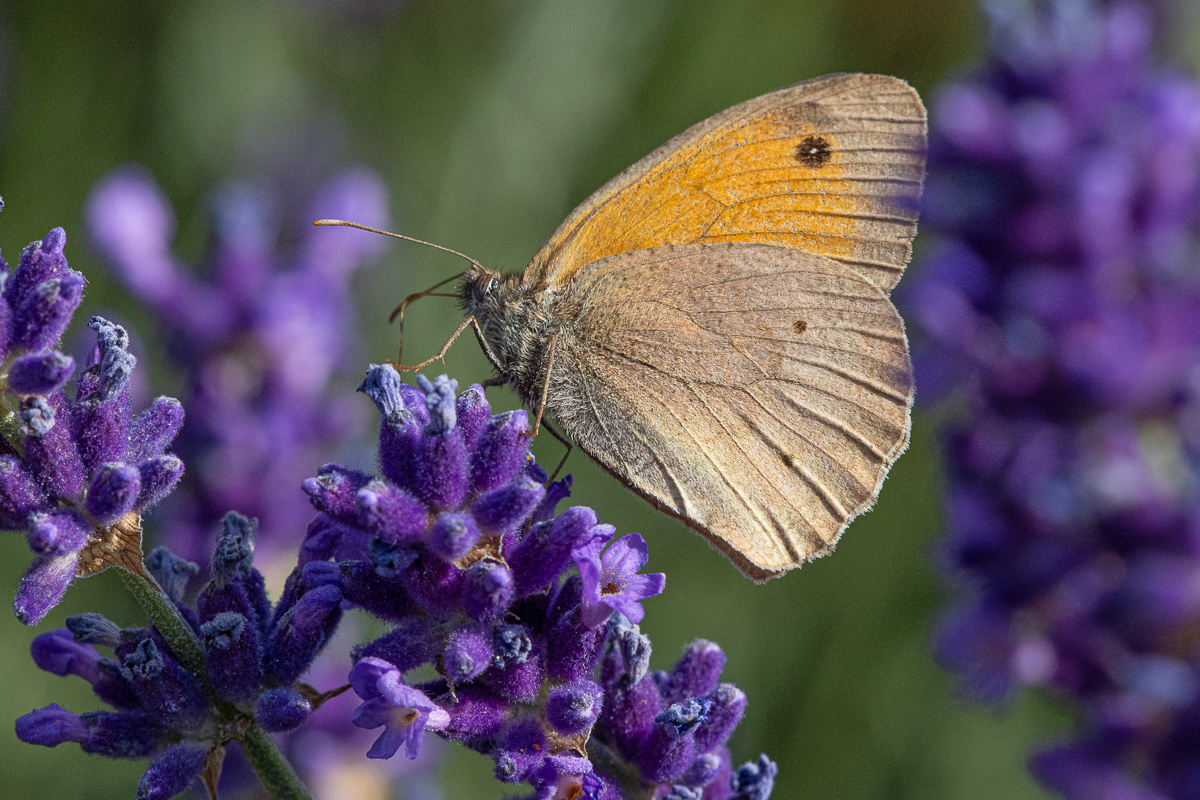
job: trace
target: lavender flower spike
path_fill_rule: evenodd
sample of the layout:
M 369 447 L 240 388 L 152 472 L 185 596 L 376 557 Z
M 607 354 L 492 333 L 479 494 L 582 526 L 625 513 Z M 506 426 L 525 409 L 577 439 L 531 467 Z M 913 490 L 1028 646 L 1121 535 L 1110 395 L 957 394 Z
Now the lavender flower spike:
M 366 756 L 417 758 L 427 730 L 491 756 L 500 781 L 529 784 L 536 796 L 600 799 L 650 797 L 766 800 L 775 769 L 767 759 L 732 773 L 726 742 L 746 710 L 746 695 L 720 680 L 725 656 L 712 642 L 694 642 L 670 674 L 649 672 L 650 643 L 630 620 L 644 618 L 642 601 L 663 591 L 662 574 L 639 575 L 650 554 L 642 536 L 632 533 L 610 545 L 614 531 L 586 507 L 555 513 L 571 482 L 551 484 L 530 455 L 525 414 L 491 415 L 480 386 L 455 396 L 456 383 L 444 376 L 406 387 L 391 366 L 375 366 L 363 383 L 380 410 L 380 477 L 330 463 L 301 485 L 317 514 L 278 603 L 271 602 L 254 561 L 258 522 L 234 511 L 224 515 L 208 578 L 192 605 L 184 601 L 196 565 L 158 548 L 146 562 L 163 590 L 154 596 L 168 611 L 151 615 L 160 627 L 122 628 L 96 613 L 71 617 L 67 627 L 34 640 L 35 662 L 52 673 L 80 675 L 115 710 L 76 715 L 54 706 L 27 714 L 16 724 L 21 739 L 48 747 L 72 740 L 87 751 L 112 757 L 151 758 L 137 796 L 164 799 L 184 789 L 199 774 L 212 781 L 232 737 L 253 760 L 270 748 L 269 734 L 294 731 L 340 689 L 323 692 L 301 681 L 314 658 L 332 640 L 345 608 L 356 605 L 395 625 L 389 632 L 353 650 L 349 683 L 362 702 L 352 714 L 353 726 L 383 729 Z M 179 421 L 171 403 L 158 403 L 134 424 L 128 412 L 126 338 L 118 327 L 98 321 L 103 354 L 81 379 L 78 401 L 51 396 L 47 406 L 72 422 L 48 428 L 66 436 L 26 445 L 27 459 L 0 459 L 1 512 L 11 518 L 27 510 L 30 546 L 69 581 L 91 544 L 100 520 L 137 517 L 146 485 L 174 468 L 160 451 Z M 284 769 L 260 769 L 274 796 L 301 796 Z M 73 481 L 82 489 L 50 509 L 47 487 Z M 404 673 L 426 667 L 437 671 L 435 679 L 410 686 Z M 63 452 L 79 457 L 61 470 Z M 114 659 L 101 656 L 96 647 L 112 648 Z M 135 467 L 124 458 L 130 452 L 142 457 Z
M 75 369 L 73 359 L 48 348 L 55 344 L 82 296 L 83 277 L 69 268 L 64 254 L 65 234 L 58 228 L 24 250 L 17 271 L 1 282 L 0 325 L 8 318 L 13 335 L 0 343 L 0 353 L 13 359 L 5 388 L 20 396 L 20 428 L 9 432 L 5 448 L 10 455 L 0 458 L 0 516 L 6 528 L 24 528 L 36 559 L 17 589 L 13 610 L 25 624 L 36 624 L 62 597 L 76 576 L 94 574 L 112 565 L 143 574 L 139 516 L 172 491 L 184 471 L 182 463 L 165 453 L 183 416 L 176 412 L 174 425 L 157 430 L 151 440 L 132 420 L 127 384 L 136 359 L 128 352 L 129 336 L 122 327 L 95 316 L 90 325 L 97 333 L 100 360 L 79 376 L 74 400 L 61 389 Z M 159 400 L 158 406 L 170 406 L 174 401 Z
M 312 554 L 330 559 L 345 578 L 347 600 L 397 625 L 389 633 L 357 649 L 350 682 L 364 702 L 355 714 L 356 725 L 386 728 L 368 755 L 387 758 L 404 746 L 411 755 L 425 728 L 491 756 L 500 781 L 529 784 L 539 797 L 564 796 L 598 798 L 651 795 L 659 789 L 697 793 L 719 800 L 733 797 L 725 743 L 746 709 L 745 694 L 718 680 L 725 657 L 715 645 L 703 641 L 688 649 L 672 677 L 662 682 L 649 675 L 650 644 L 625 617 L 644 618 L 642 601 L 663 591 L 664 576 L 637 574 L 649 558 L 642 536 L 629 534 L 604 551 L 614 532 L 589 509 L 576 506 L 556 516 L 555 505 L 569 494 L 569 479 L 545 488 L 546 475 L 529 456 L 528 420 L 524 412 L 492 415 L 478 385 L 454 398 L 455 381 L 418 377 L 419 391 L 403 384 L 393 367 L 373 365 L 362 385 L 380 411 L 380 479 L 328 464 L 305 488 L 319 514 Z M 404 684 L 401 673 L 426 665 L 436 668 L 441 678 L 414 687 Z M 601 765 L 587 758 L 594 746 L 607 754 Z M 298 582 L 317 562 L 310 562 L 291 579 Z M 616 609 L 621 624 L 604 625 Z

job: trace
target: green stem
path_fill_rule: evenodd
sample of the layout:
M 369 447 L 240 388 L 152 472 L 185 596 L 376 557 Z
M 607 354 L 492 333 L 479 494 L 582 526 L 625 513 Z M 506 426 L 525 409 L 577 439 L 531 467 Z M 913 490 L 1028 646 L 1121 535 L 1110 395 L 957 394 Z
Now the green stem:
M 258 776 L 274 800 L 311 800 L 309 793 L 293 769 L 290 763 L 279 750 L 273 738 L 256 724 L 251 724 L 238 739 L 240 746 Z
M 125 585 L 169 644 L 176 659 L 189 671 L 203 680 L 207 677 L 206 659 L 203 649 L 187 622 L 183 619 L 173 601 L 168 598 L 151 578 L 120 569 L 121 576 Z
M 153 579 L 120 568 L 123 582 L 165 639 L 179 662 L 202 681 L 212 694 L 207 678 L 206 657 L 199 641 L 174 604 L 161 590 Z M 273 800 L 311 800 L 310 795 L 286 758 L 278 748 L 273 738 L 251 721 L 244 731 L 237 736 L 237 741 Z M 224 722 L 230 722 L 238 716 L 237 709 L 215 695 L 212 699 L 219 716 Z

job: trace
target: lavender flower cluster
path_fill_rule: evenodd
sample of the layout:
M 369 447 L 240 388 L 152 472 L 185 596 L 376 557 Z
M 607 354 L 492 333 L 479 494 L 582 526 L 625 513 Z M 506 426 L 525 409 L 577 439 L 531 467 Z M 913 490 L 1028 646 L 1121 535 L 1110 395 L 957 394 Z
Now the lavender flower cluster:
M 458 383 L 443 376 L 432 382 L 419 375 L 420 390 L 403 384 L 392 366 L 373 366 L 361 387 L 374 401 L 381 415 L 379 459 L 382 479 L 331 464 L 303 486 L 320 514 L 309 528 L 295 581 L 329 570 L 330 559 L 339 563 L 348 601 L 396 625 L 389 633 L 357 649 L 350 682 L 364 702 L 354 716 L 358 726 L 385 728 L 369 755 L 387 758 L 403 746 L 411 757 L 427 728 L 493 757 L 497 780 L 532 785 L 535 797 L 621 798 L 660 795 L 675 798 L 763 798 L 769 795 L 776 768 L 766 759 L 732 775 L 726 741 L 742 716 L 747 698 L 735 686 L 718 682 L 726 657 L 708 641 L 692 644 L 671 673 L 649 673 L 650 641 L 636 629 L 645 612 L 640 602 L 663 591 L 663 574 L 638 574 L 649 558 L 645 541 L 636 533 L 612 542 L 614 528 L 599 523 L 594 510 L 577 506 L 555 516 L 555 507 L 569 494 L 570 479 L 546 485 L 547 476 L 529 455 L 529 423 L 524 410 L 492 415 L 480 385 L 455 396 Z M 414 687 L 404 684 L 403 673 L 432 664 L 443 677 Z
M 9 312 L 8 390 L 21 400 L 0 442 L 0 507 L 7 527 L 25 527 L 37 560 L 18 590 L 17 615 L 32 625 L 57 603 L 73 579 L 114 565 L 151 618 L 148 627 L 123 628 L 96 613 L 79 614 L 32 643 L 34 661 L 50 673 L 83 677 L 113 710 L 76 714 L 53 704 L 18 719 L 17 737 L 46 747 L 75 741 L 87 752 L 114 758 L 152 758 L 137 791 L 142 800 L 172 797 L 199 776 L 214 794 L 227 744 L 237 741 L 274 797 L 304 797 L 304 789 L 267 734 L 297 729 L 317 706 L 348 687 L 364 700 L 352 719 L 361 728 L 385 728 L 367 756 L 417 755 L 426 729 L 492 756 L 499 781 L 530 784 L 536 798 L 766 800 L 777 770 L 765 756 L 734 771 L 725 743 L 745 712 L 746 695 L 720 679 L 726 657 L 716 645 L 701 641 L 690 646 L 670 673 L 649 671 L 650 642 L 636 627 L 645 614 L 641 602 L 663 591 L 664 575 L 639 573 L 649 555 L 638 533 L 617 539 L 590 508 L 554 509 L 570 492 L 571 478 L 551 483 L 529 454 L 529 424 L 524 411 L 493 415 L 478 384 L 456 397 L 457 383 L 445 377 L 405 387 L 392 366 L 373 366 L 361 386 L 380 411 L 379 478 L 331 463 L 302 485 L 317 512 L 278 603 L 271 603 L 253 557 L 257 523 L 233 511 L 225 515 L 207 581 L 192 603 L 184 595 L 199 566 L 160 547 L 141 559 L 141 513 L 167 495 L 183 474 L 180 460 L 164 453 L 184 419 L 179 402 L 163 397 L 134 419 L 127 384 L 134 364 L 123 328 L 93 317 L 99 345 L 71 400 L 61 391 L 74 367 L 69 358 L 51 350 L 79 302 L 83 280 L 62 257 L 65 235 L 58 229 L 26 250 L 3 291 Z M 333 636 L 345 609 L 357 606 L 395 625 L 389 633 L 356 649 L 348 686 L 322 693 L 299 680 Z M 405 674 L 431 666 L 440 678 L 410 686 Z
M 999 700 L 1021 686 L 1041 686 L 1078 704 L 1081 722 L 1071 741 L 1036 752 L 1030 767 L 1045 784 L 1071 798 L 1200 798 L 1200 439 L 1200 83 L 1153 66 L 1151 16 L 1139 4 L 1053 2 L 1041 5 L 993 4 L 990 61 L 979 73 L 943 87 L 935 103 L 923 230 L 936 236 L 907 295 L 910 315 L 925 336 L 915 362 L 925 397 L 955 395 L 942 427 L 948 482 L 941 559 L 958 595 L 939 628 L 938 655 L 980 699 Z
M 182 476 L 183 463 L 165 452 L 183 421 L 183 407 L 173 398 L 161 397 L 134 419 L 127 385 L 135 364 L 125 329 L 95 316 L 89 325 L 97 334 L 96 362 L 80 374 L 74 400 L 62 391 L 76 369 L 73 358 L 53 349 L 83 297 L 84 277 L 69 267 L 63 253 L 66 235 L 60 227 L 22 251 L 17 269 L 10 274 L 0 259 L 0 337 L 6 371 L 5 389 L 20 400 L 17 409 L 5 408 L 4 435 L 0 440 L 0 528 L 24 531 L 36 558 L 17 591 L 14 607 L 19 620 L 35 625 L 60 599 L 76 576 L 93 574 L 113 565 L 140 572 L 140 515 L 169 493 Z
M 85 752 L 115 758 L 153 758 L 137 789 L 139 800 L 156 800 L 180 793 L 206 768 L 214 772 L 205 778 L 215 787 L 225 742 L 234 737 L 231 731 L 252 721 L 268 733 L 296 729 L 325 697 L 296 680 L 310 665 L 340 620 L 342 595 L 336 579 L 286 596 L 273 606 L 267 597 L 262 576 L 252 565 L 255 524 L 237 512 L 228 513 L 213 555 L 210 579 L 191 606 L 182 602 L 188 580 L 199 567 L 157 547 L 146 559 L 153 577 L 203 644 L 206 669 L 197 672 L 182 665 L 158 628 L 121 628 L 96 612 L 72 616 L 65 627 L 36 637 L 30 649 L 37 666 L 56 675 L 74 675 L 89 681 L 96 695 L 117 710 L 74 714 L 54 704 L 18 718 L 15 732 L 24 742 L 53 747 L 65 742 L 77 742 Z M 110 648 L 115 658 L 102 657 L 95 646 Z

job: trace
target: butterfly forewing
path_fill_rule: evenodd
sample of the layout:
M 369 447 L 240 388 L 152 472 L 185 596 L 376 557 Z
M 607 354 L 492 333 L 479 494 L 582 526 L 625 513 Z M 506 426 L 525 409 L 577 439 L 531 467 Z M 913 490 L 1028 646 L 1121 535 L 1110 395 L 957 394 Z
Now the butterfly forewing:
M 924 171 L 926 116 L 917 94 L 901 80 L 878 75 L 838 75 L 815 79 L 742 103 L 687 130 L 606 184 L 571 213 L 526 269 L 526 284 L 537 287 L 566 285 L 583 265 L 615 254 L 664 245 L 739 241 L 783 245 L 826 256 L 851 266 L 887 294 L 896 283 L 909 259 Z
M 886 296 L 862 276 L 835 260 L 793 249 L 767 245 L 731 243 L 655 248 L 609 257 L 580 269 L 558 299 L 556 316 L 563 325 L 556 348 L 549 407 L 581 447 L 650 500 L 701 532 L 750 577 L 763 581 L 830 549 L 850 519 L 873 505 L 885 473 L 907 442 L 913 382 L 902 322 Z

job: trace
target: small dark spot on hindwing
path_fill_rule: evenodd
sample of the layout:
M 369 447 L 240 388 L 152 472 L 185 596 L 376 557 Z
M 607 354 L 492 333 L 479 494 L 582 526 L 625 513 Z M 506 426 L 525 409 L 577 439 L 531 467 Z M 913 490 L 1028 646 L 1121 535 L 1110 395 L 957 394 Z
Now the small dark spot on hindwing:
M 808 324 L 804 319 L 798 319 L 793 322 L 792 327 L 797 334 L 803 334 L 807 331 Z
M 823 166 L 831 160 L 832 154 L 829 143 L 824 137 L 816 136 L 810 136 L 805 138 L 796 146 L 795 159 L 805 166 L 814 168 Z

